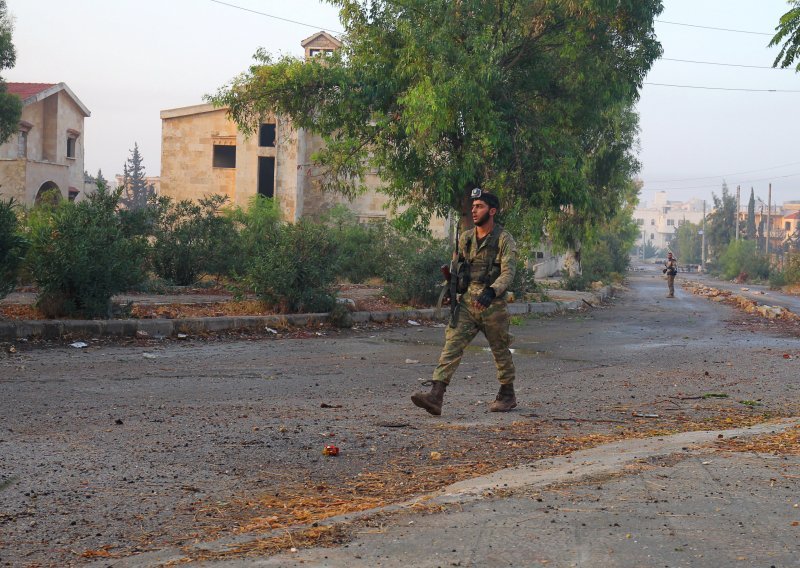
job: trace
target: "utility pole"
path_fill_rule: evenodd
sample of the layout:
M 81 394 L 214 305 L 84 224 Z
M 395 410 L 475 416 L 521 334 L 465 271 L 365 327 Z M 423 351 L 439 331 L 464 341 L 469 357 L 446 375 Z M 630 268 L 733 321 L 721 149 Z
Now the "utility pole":
M 703 200 L 703 214 L 702 229 L 701 252 L 701 263 L 700 272 L 705 272 L 706 254 L 706 237 L 705 233 L 706 225 L 706 200 Z
M 737 185 L 736 204 L 735 228 L 735 240 L 738 241 L 739 239 L 739 223 L 740 201 L 740 186 Z
M 770 239 L 771 210 L 771 184 L 770 182 L 768 193 L 768 208 L 766 226 L 766 244 L 765 248 L 766 252 L 766 256 L 769 257 Z

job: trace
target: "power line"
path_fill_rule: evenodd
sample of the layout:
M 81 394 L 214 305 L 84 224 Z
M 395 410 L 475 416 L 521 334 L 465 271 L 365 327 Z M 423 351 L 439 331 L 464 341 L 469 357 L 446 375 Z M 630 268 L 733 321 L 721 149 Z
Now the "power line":
M 673 25 L 720 31 L 749 34 L 757 35 L 774 36 L 774 33 L 769 33 L 752 31 L 732 29 L 715 27 L 698 25 L 660 20 L 653 20 L 659 23 Z
M 800 162 L 796 162 L 792 163 L 786 164 L 771 167 L 732 173 L 710 176 L 690 178 L 676 179 L 663 180 L 649 181 L 649 183 L 670 183 L 690 181 L 695 181 L 707 179 L 715 179 L 764 171 L 772 170 L 790 166 L 800 165 Z
M 760 89 L 738 88 L 714 87 L 690 85 L 669 84 L 648 82 L 644 82 L 643 84 L 648 85 L 668 87 L 697 89 L 710 90 L 736 91 L 755 92 L 767 92 L 800 93 L 800 90 L 770 89 Z
M 780 176 L 774 176 L 766 178 L 762 178 L 749 180 L 734 181 L 728 182 L 727 180 L 723 180 L 729 187 L 732 185 L 741 185 L 754 184 L 760 182 L 770 182 L 779 179 L 791 178 L 800 176 L 800 172 L 796 173 Z M 681 187 L 664 188 L 656 189 L 659 191 L 678 191 L 698 189 L 705 189 L 719 187 L 721 186 L 718 184 L 710 184 L 708 185 Z M 648 184 L 645 180 L 645 186 Z
M 252 13 L 281 21 L 325 31 L 337 34 L 342 34 L 343 32 L 336 30 L 332 30 L 321 26 L 317 26 L 302 22 L 281 17 L 243 7 L 218 0 L 209 0 L 212 2 L 232 8 Z
M 699 61 L 691 60 L 678 59 L 662 57 L 661 60 L 679 62 L 696 64 L 700 64 L 722 66 L 736 67 L 749 68 L 764 69 L 784 71 L 794 71 L 793 69 L 787 68 L 779 68 L 767 66 L 761 66 L 740 64 L 736 64 L 716 62 Z

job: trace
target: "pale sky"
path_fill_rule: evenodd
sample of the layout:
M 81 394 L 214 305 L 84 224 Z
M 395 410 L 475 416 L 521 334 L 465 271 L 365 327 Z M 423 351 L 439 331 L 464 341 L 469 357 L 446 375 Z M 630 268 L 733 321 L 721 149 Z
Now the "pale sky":
M 18 55 L 16 67 L 2 74 L 7 81 L 66 83 L 92 112 L 85 125 L 86 169 L 94 175 L 100 167 L 107 179 L 120 172 L 134 142 L 138 142 L 148 175 L 160 174 L 160 110 L 193 105 L 247 69 L 257 48 L 302 56 L 300 41 L 322 28 L 340 31 L 336 9 L 316 0 L 224 0 L 229 4 L 308 25 L 288 22 L 205 0 L 6 0 L 15 21 L 14 41 Z M 693 197 L 710 200 L 712 191 L 718 195 L 724 178 L 733 192 L 740 183 L 744 202 L 753 186 L 757 196 L 767 201 L 767 184 L 772 181 L 773 203 L 800 198 L 800 73 L 769 69 L 778 50 L 766 48 L 780 16 L 790 8 L 785 0 L 665 0 L 665 9 L 656 23 L 656 32 L 664 48 L 663 60 L 657 61 L 645 82 L 703 87 L 707 89 L 644 85 L 640 104 L 643 201 L 651 201 L 654 190 L 667 190 L 670 199 L 681 200 Z M 684 61 L 720 63 L 728 66 L 690 63 Z M 703 27 L 724 28 L 740 32 L 712 30 Z M 768 89 L 796 92 L 758 92 Z

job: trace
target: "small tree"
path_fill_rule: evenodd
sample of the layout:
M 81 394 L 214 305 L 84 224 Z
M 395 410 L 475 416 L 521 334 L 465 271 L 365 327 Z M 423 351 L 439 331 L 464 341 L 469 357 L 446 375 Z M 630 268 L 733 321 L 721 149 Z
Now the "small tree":
M 746 238 L 749 240 L 755 240 L 757 235 L 756 232 L 755 209 L 755 202 L 754 191 L 751 187 L 751 193 L 750 198 L 748 204 L 748 213 L 746 227 Z
M 0 299 L 4 297 L 14 289 L 17 279 L 17 272 L 23 261 L 28 242 L 19 232 L 19 223 L 16 211 L 16 205 L 13 199 L 7 201 L 0 199 Z
M 22 101 L 18 96 L 8 93 L 4 79 L 0 78 L 0 144 L 4 143 L 17 131 L 22 110 Z M 6 0 L 0 0 L 0 70 L 13 68 L 16 60 L 15 48 L 12 41 L 13 23 L 7 9 Z
M 735 196 L 731 195 L 728 189 L 727 183 L 723 182 L 722 187 L 721 197 L 717 197 L 717 195 L 712 193 L 714 204 L 713 212 L 707 216 L 706 236 L 707 244 L 713 256 L 718 257 L 735 238 L 736 200 Z
M 150 198 L 155 196 L 155 189 L 153 185 L 147 183 L 143 159 L 139 151 L 137 142 L 131 152 L 131 156 L 124 165 L 123 170 L 123 193 L 121 198 L 121 202 L 124 207 L 128 209 L 135 210 L 142 209 L 146 207 Z
M 677 229 L 675 237 L 671 243 L 674 254 L 680 259 L 681 263 L 692 264 L 699 264 L 702 260 L 702 239 L 700 233 L 700 226 L 690 222 L 685 222 Z
M 146 244 L 143 237 L 126 235 L 125 225 L 117 211 L 121 190 L 112 191 L 100 188 L 79 203 L 63 202 L 32 215 L 31 232 L 32 245 L 29 260 L 33 276 L 39 286 L 37 304 L 46 315 L 53 317 L 64 315 L 91 317 L 110 317 L 111 297 L 139 283 L 143 277 L 142 268 L 145 257 Z
M 770 270 L 768 258 L 757 251 L 755 241 L 732 241 L 720 257 L 721 274 L 723 278 L 730 279 L 738 278 L 742 281 L 753 279 L 768 279 Z

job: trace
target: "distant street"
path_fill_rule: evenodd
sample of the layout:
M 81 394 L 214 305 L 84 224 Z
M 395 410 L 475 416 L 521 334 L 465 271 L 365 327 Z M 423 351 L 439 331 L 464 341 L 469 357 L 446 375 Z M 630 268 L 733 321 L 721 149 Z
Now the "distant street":
M 469 350 L 446 396 L 443 415 L 436 419 L 413 407 L 408 397 L 430 376 L 443 341 L 444 329 L 432 325 L 311 331 L 303 338 L 239 337 L 132 341 L 125 345 L 97 341 L 86 348 L 18 343 L 0 361 L 0 566 L 59 566 L 97 562 L 101 565 L 155 565 L 153 558 L 178 558 L 184 544 L 319 520 L 326 509 L 356 510 L 401 501 L 473 476 L 625 438 L 690 430 L 736 428 L 774 417 L 800 415 L 800 340 L 743 325 L 744 317 L 731 307 L 689 294 L 677 285 L 676 299 L 666 299 L 666 285 L 657 267 L 631 275 L 629 286 L 607 305 L 553 317 L 519 319 L 513 327 L 520 407 L 507 415 L 486 412 L 497 388 L 492 360 L 482 339 Z M 392 552 L 404 565 L 507 565 L 513 560 L 489 562 L 486 547 L 502 547 L 517 531 L 513 526 L 483 536 L 480 546 L 446 545 L 456 551 L 424 562 Z M 590 485 L 562 499 L 565 551 L 579 541 L 583 551 L 610 546 L 593 532 L 581 532 L 575 511 L 602 496 Z M 714 566 L 730 564 L 716 562 L 710 549 L 702 561 L 656 562 L 661 556 L 634 553 L 617 566 Z M 784 560 L 786 542 L 797 542 L 798 531 L 784 517 L 787 536 L 761 542 L 764 562 L 741 565 L 770 566 L 769 552 Z M 544 537 L 537 557 L 554 566 L 600 566 L 549 553 Z M 444 512 L 425 521 L 431 531 L 459 531 L 464 517 L 448 522 Z M 518 502 L 475 505 L 509 515 Z M 693 462 L 683 469 L 685 476 L 706 475 Z M 797 489 L 797 460 L 792 476 L 778 480 Z M 321 455 L 327 444 L 339 446 L 339 457 Z M 369 542 L 376 556 L 383 542 L 378 534 Z M 335 555 L 343 566 L 350 551 L 341 547 Z M 312 553 L 316 565 L 325 565 L 324 553 Z M 527 527 L 540 537 L 544 525 Z M 653 532 L 651 547 L 662 537 Z

